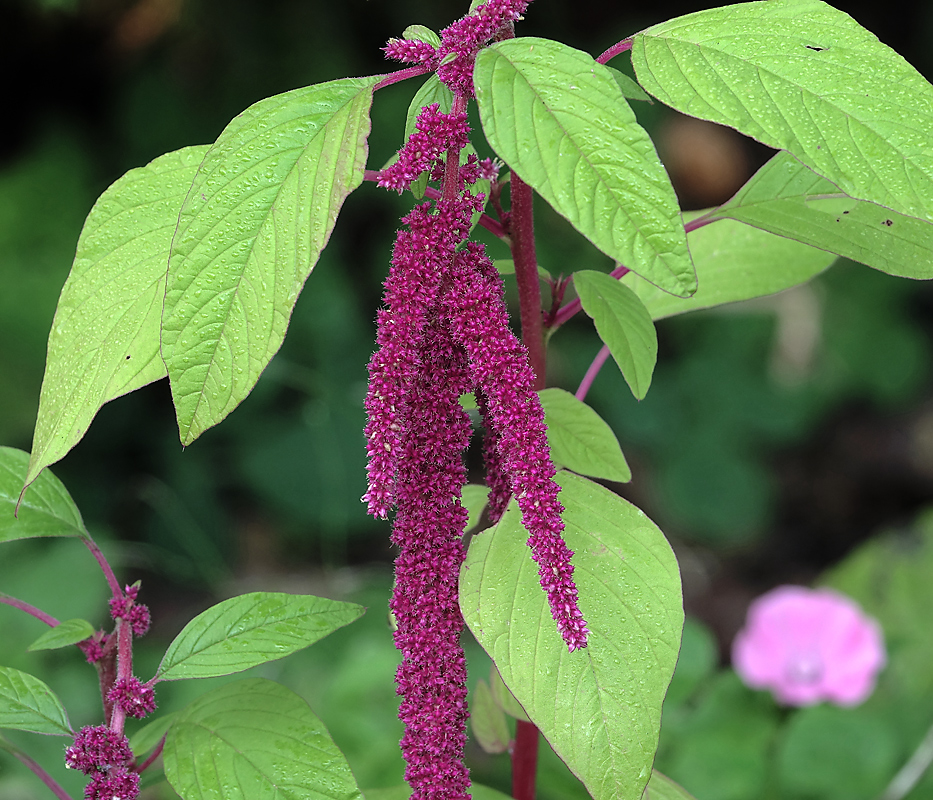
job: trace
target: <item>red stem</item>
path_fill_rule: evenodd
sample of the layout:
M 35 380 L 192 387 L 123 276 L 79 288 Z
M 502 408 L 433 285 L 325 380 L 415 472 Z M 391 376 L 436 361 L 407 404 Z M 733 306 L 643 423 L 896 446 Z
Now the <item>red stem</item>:
M 630 37 L 621 41 L 604 51 L 596 60 L 598 63 L 604 64 L 609 60 L 621 53 L 632 49 L 633 39 Z
M 534 238 L 533 207 L 533 195 L 531 187 L 512 172 L 510 179 L 511 206 L 510 213 L 511 250 L 515 267 L 515 272 L 518 285 L 522 340 L 528 350 L 530 364 L 535 373 L 536 378 L 534 386 L 536 390 L 543 389 L 546 384 L 546 358 L 544 344 L 541 298 Z
M 150 755 L 142 764 L 135 768 L 136 773 L 141 773 L 155 761 L 162 752 L 164 747 L 166 737 L 164 734 L 156 747 Z
M 512 795 L 515 800 L 534 800 L 535 796 L 536 773 L 539 739 L 539 731 L 534 724 L 521 720 L 517 720 L 515 743 L 512 752 Z
M 604 345 L 594 359 L 581 382 L 577 391 L 574 396 L 582 402 L 585 398 L 595 379 L 610 354 L 609 347 Z
M 43 622 L 51 627 L 55 627 L 59 625 L 59 620 L 51 616 L 32 605 L 4 593 L 0 593 L 0 603 L 6 604 L 19 609 Z
M 116 622 L 117 652 L 117 661 L 116 680 L 126 680 L 132 676 L 132 645 L 133 633 L 131 624 L 125 618 L 119 618 Z M 126 714 L 118 704 L 113 704 L 112 709 L 109 728 L 116 733 L 122 734 L 124 729 Z
M 376 91 L 390 85 L 400 82 L 409 78 L 421 75 L 431 71 L 427 66 L 421 65 L 417 65 L 412 67 L 406 68 L 387 75 L 379 82 L 375 85 L 373 91 Z
M 22 763 L 39 778 L 42 782 L 55 796 L 59 800 L 72 800 L 71 796 L 67 793 L 61 785 L 33 759 L 11 744 L 0 738 L 0 749 L 6 750 Z
M 101 568 L 107 581 L 114 599 L 123 599 L 123 593 L 120 585 L 113 571 L 102 552 L 94 541 L 88 536 L 82 538 L 82 540 L 97 561 Z

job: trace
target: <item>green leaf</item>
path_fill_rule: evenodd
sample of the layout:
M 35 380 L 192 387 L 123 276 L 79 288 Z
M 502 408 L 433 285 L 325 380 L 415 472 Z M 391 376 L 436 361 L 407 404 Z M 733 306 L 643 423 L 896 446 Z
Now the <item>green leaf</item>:
M 346 760 L 331 738 L 322 722 L 315 716 L 302 698 L 283 686 L 264 679 L 250 679 L 224 685 L 197 699 L 179 714 L 168 733 L 163 753 L 166 778 L 183 800 L 355 800 L 361 796 Z
M 563 389 L 550 388 L 538 391 L 546 416 L 547 436 L 552 458 L 558 468 L 562 466 L 582 475 L 620 482 L 631 481 L 631 473 L 615 435 L 610 427 L 591 407 Z
M 76 618 L 63 621 L 40 636 L 26 650 L 33 651 L 57 649 L 78 643 L 92 636 L 95 630 L 91 624 L 83 619 Z
M 643 800 L 694 800 L 696 799 L 678 784 L 656 770 L 653 770 L 643 796 Z
M 403 39 L 425 42 L 439 48 L 441 42 L 440 37 L 431 29 L 419 24 L 414 24 L 407 27 L 403 32 Z
M 522 707 L 504 684 L 494 662 L 490 669 L 490 687 L 495 700 L 505 713 L 513 718 L 527 722 L 530 722 L 530 720 Z
M 732 220 L 721 220 L 690 232 L 691 248 L 696 266 L 699 284 L 697 292 L 691 298 L 678 298 L 659 290 L 634 274 L 629 273 L 620 280 L 634 290 L 655 320 L 696 310 L 772 294 L 806 282 L 829 267 L 837 259 L 834 255 Z
M 903 760 L 902 747 L 897 726 L 893 720 L 870 708 L 843 708 L 821 705 L 799 710 L 787 723 L 775 761 L 781 786 L 788 797 L 817 797 L 823 800 L 868 800 L 885 795 L 885 789 Z
M 635 80 L 617 69 L 607 66 L 607 68 L 619 87 L 624 97 L 631 100 L 645 101 L 653 105 L 653 100 L 641 87 Z
M 308 595 L 293 595 L 285 593 L 256 592 L 228 599 L 206 610 L 190 621 L 169 646 L 155 676 L 160 680 L 171 680 L 212 677 L 238 672 L 259 664 L 279 659 L 310 645 L 332 632 L 356 620 L 366 611 L 362 606 Z
M 506 752 L 512 739 L 504 711 L 496 702 L 488 684 L 480 678 L 474 687 L 472 698 L 470 702 L 470 724 L 473 737 L 479 745 L 485 752 L 496 754 Z
M 80 512 L 62 483 L 48 470 L 41 474 L 27 489 L 23 490 L 29 462 L 29 454 L 13 448 L 0 446 L 0 543 L 24 538 L 63 536 L 88 537 Z M 15 517 L 14 511 L 22 491 L 23 495 Z
M 640 400 L 647 394 L 657 357 L 657 335 L 650 315 L 644 304 L 630 288 L 608 274 L 593 271 L 579 271 L 574 273 L 574 284 L 584 310 L 593 320 L 598 334 L 609 350 L 635 397 Z
M 658 737 L 662 702 L 675 665 L 683 619 L 679 573 L 676 560 L 664 536 L 640 510 L 595 483 L 561 471 L 564 537 L 573 554 L 580 607 L 590 629 L 589 646 L 570 654 L 554 625 L 535 565 L 524 543 L 528 535 L 514 500 L 496 527 L 473 537 L 460 580 L 460 605 L 468 626 L 495 663 L 506 685 L 559 755 L 596 800 L 639 800 L 648 781 Z
M 37 733 L 69 736 L 73 734 L 65 711 L 61 703 L 49 687 L 42 681 L 26 673 L 12 668 L 0 667 L 0 728 L 23 730 Z
M 339 80 L 299 89 L 260 101 L 232 120 L 205 156 L 183 206 L 171 250 L 162 323 L 162 354 L 168 371 L 182 444 L 189 444 L 206 429 L 219 422 L 246 397 L 281 344 L 297 296 L 327 242 L 345 197 L 361 183 L 366 159 L 372 89 L 379 77 Z
M 888 663 L 880 680 L 896 693 L 902 693 L 911 698 L 930 697 L 933 692 L 933 639 L 930 635 L 929 609 L 933 607 L 933 582 L 929 579 L 933 571 L 933 511 L 927 509 L 908 529 L 900 528 L 872 538 L 858 547 L 824 576 L 821 582 L 849 596 L 861 605 L 866 614 L 876 619 L 883 629 L 887 643 Z
M 130 739 L 130 746 L 135 758 L 140 760 L 157 746 L 159 742 L 173 724 L 180 712 L 172 712 L 162 715 L 140 728 Z
M 933 88 L 910 64 L 847 15 L 818 0 L 761 0 L 693 13 L 649 28 L 633 37 L 632 60 L 639 82 L 648 92 L 683 113 L 730 126 L 776 149 L 786 150 L 852 197 L 877 203 L 911 216 L 933 218 L 933 149 L 928 132 L 933 128 Z
M 920 279 L 933 279 L 933 223 L 901 214 L 877 204 L 848 197 L 829 181 L 817 175 L 783 150 L 768 161 L 733 198 L 710 214 L 711 218 L 731 218 L 776 234 L 855 260 L 892 275 Z
M 485 485 L 467 484 L 462 488 L 461 503 L 468 511 L 468 519 L 465 530 L 467 532 L 473 529 L 479 524 L 482 513 L 486 506 L 488 501 L 489 488 Z
M 474 69 L 474 82 L 481 120 L 487 139 L 498 155 L 596 247 L 658 286 L 682 297 L 691 294 L 696 284 L 676 196 L 647 132 L 640 126 L 611 73 L 589 55 L 556 42 L 535 38 L 521 38 L 500 42 L 479 52 Z
M 160 354 L 160 330 L 168 254 L 182 204 L 208 146 L 186 148 L 163 155 L 146 166 L 129 171 L 103 193 L 89 213 L 80 236 L 71 272 L 62 290 L 51 330 L 27 483 L 32 482 L 42 469 L 60 459 L 82 438 L 99 409 L 107 402 L 166 376 L 166 370 Z

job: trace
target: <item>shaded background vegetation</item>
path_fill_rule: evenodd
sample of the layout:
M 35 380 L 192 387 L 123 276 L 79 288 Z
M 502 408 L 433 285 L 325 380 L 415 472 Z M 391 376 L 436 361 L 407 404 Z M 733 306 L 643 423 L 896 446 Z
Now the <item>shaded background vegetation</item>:
M 220 597 L 261 587 L 360 599 L 371 608 L 364 621 L 313 648 L 314 655 L 268 667 L 262 674 L 285 680 L 310 700 L 344 748 L 364 786 L 390 785 L 401 779 L 391 678 L 396 660 L 385 618 L 392 554 L 385 525 L 364 516 L 363 399 L 382 279 L 398 217 L 411 202 L 366 185 L 352 195 L 295 311 L 285 344 L 243 406 L 184 452 L 179 444 L 165 381 L 107 405 L 75 451 L 54 467 L 128 579 L 141 578 L 157 623 L 138 672 L 148 678 L 163 645 L 191 615 Z M 810 581 L 883 526 L 906 526 L 933 498 L 933 402 L 930 379 L 933 296 L 928 287 L 841 262 L 810 285 L 774 298 L 660 323 L 660 360 L 648 398 L 636 404 L 617 372 L 606 366 L 588 399 L 615 428 L 636 476 L 629 486 L 612 486 L 646 510 L 672 539 L 682 565 L 687 610 L 714 630 L 715 640 L 697 633 L 700 663 L 725 653 L 750 598 L 777 583 Z M 9 99 L 0 132 L 0 442 L 29 450 L 42 375 L 46 336 L 84 218 L 98 195 L 124 172 L 179 146 L 212 142 L 232 116 L 263 97 L 332 78 L 387 71 L 378 47 L 413 22 L 439 29 L 466 10 L 467 0 L 346 0 L 337 4 L 306 0 L 6 0 L 0 7 L 0 61 Z M 721 203 L 767 158 L 767 151 L 729 132 L 640 104 L 636 111 L 654 136 L 686 208 Z M 7 544 L 0 560 L 0 586 L 59 615 L 102 621 L 103 587 L 76 543 Z M 668 1 L 649 5 L 535 0 L 519 34 L 552 36 L 594 54 L 648 24 L 715 4 Z M 21 655 L 40 628 L 0 607 L 0 663 L 54 677 L 78 725 L 95 719 L 92 679 L 72 654 Z M 901 1 L 837 3 L 929 76 L 933 73 L 933 7 Z M 541 264 L 555 274 L 583 268 L 608 269 L 609 263 L 542 205 L 538 219 Z M 551 340 L 550 382 L 573 391 L 599 345 L 586 320 L 577 320 Z M 407 102 L 416 87 L 408 83 L 380 92 L 374 103 L 370 166 L 380 167 L 399 144 Z M 30 779 L 0 760 L 0 797 L 41 797 Z M 478 777 L 504 781 L 503 763 L 474 752 Z M 160 689 L 163 706 L 177 707 L 203 685 Z M 546 796 L 570 796 L 579 790 L 556 768 Z M 61 743 L 44 743 L 53 762 Z M 625 55 L 612 64 L 628 70 Z

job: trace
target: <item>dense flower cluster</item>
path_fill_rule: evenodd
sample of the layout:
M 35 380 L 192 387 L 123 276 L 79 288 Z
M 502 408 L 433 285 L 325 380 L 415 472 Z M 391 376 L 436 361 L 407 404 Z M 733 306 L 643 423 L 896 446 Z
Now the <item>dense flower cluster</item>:
M 128 678 L 122 678 L 116 681 L 108 694 L 108 699 L 128 716 L 136 718 L 142 718 L 156 710 L 156 704 L 154 690 L 151 685 L 142 683 L 138 678 L 132 676 Z
M 378 182 L 380 186 L 401 192 L 407 189 L 424 171 L 430 171 L 450 147 L 455 147 L 458 151 L 466 145 L 469 131 L 466 112 L 445 114 L 439 111 L 439 104 L 435 103 L 423 108 L 416 122 L 416 129 L 399 152 L 397 161 L 382 171 Z
M 528 0 L 490 0 L 476 8 L 473 13 L 462 18 L 441 32 L 441 44 L 438 50 L 440 64 L 437 70 L 438 77 L 457 95 L 473 97 L 473 66 L 476 55 L 480 49 L 489 43 L 504 26 L 519 19 L 528 5 Z
M 439 59 L 437 53 L 437 48 L 427 42 L 417 40 L 399 39 L 391 39 L 383 49 L 388 58 L 406 63 L 421 64 L 433 71 L 437 68 Z
M 458 96 L 473 97 L 473 65 L 477 53 L 492 40 L 503 27 L 519 19 L 531 0 L 489 0 L 471 13 L 441 31 L 441 45 L 436 48 L 427 42 L 402 39 L 391 39 L 383 49 L 387 57 L 406 63 L 420 64 L 437 73 L 438 77 Z
M 140 637 L 146 634 L 150 626 L 150 612 L 146 605 L 136 603 L 139 589 L 138 585 L 125 587 L 125 596 L 121 598 L 112 598 L 109 602 L 111 616 L 115 620 L 124 619 L 131 625 L 134 635 Z
M 804 706 L 824 701 L 846 706 L 859 704 L 873 692 L 877 674 L 885 664 L 886 656 L 881 630 L 875 621 L 865 615 L 854 601 L 829 589 L 813 589 L 797 586 L 781 586 L 758 598 L 750 607 L 746 626 L 735 639 L 732 654 L 733 666 L 746 684 L 756 689 L 770 689 L 778 701 L 787 705 Z
M 126 736 L 111 730 L 106 726 L 86 726 L 79 731 L 73 744 L 66 749 L 65 763 L 68 768 L 79 770 L 91 778 L 85 789 L 85 800 L 136 800 L 139 793 L 139 775 L 129 768 L 134 758 Z

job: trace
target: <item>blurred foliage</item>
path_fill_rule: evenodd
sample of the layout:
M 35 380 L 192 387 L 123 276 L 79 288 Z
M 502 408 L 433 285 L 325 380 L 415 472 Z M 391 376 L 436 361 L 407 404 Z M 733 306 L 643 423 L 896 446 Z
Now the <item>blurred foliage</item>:
M 678 666 L 665 703 L 656 768 L 676 780 L 700 800 L 775 798 L 790 800 L 868 800 L 879 797 L 933 725 L 933 697 L 930 665 L 933 655 L 928 613 L 933 604 L 930 576 L 933 572 L 933 510 L 927 510 L 911 525 L 869 541 L 824 575 L 821 582 L 852 597 L 883 626 L 889 660 L 872 695 L 860 707 L 844 708 L 823 704 L 801 709 L 779 708 L 767 692 L 755 692 L 742 685 L 734 671 L 716 669 L 712 634 L 703 626 L 688 617 Z M 933 774 L 928 771 L 906 797 L 912 800 L 933 798 Z

